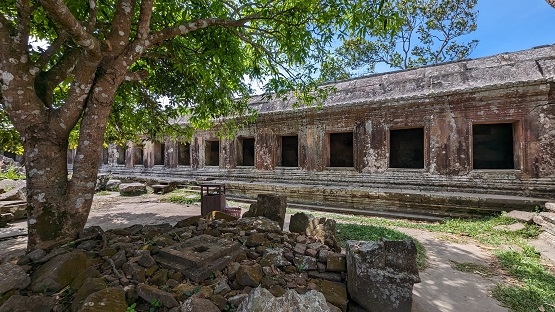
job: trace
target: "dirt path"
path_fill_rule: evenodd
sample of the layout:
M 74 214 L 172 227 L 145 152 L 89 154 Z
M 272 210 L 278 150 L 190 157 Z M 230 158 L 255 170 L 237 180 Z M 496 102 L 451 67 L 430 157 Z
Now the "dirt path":
M 420 240 L 426 249 L 428 257 L 429 265 L 420 275 L 422 282 L 415 285 L 413 293 L 413 312 L 480 312 L 484 311 L 493 312 L 510 311 L 500 305 L 498 301 L 491 297 L 491 290 L 495 284 L 502 282 L 501 278 L 497 277 L 489 278 L 477 274 L 461 272 L 452 268 L 452 261 L 463 263 L 473 263 L 487 266 L 492 260 L 492 254 L 471 242 L 459 243 L 437 238 L 441 234 L 409 229 L 398 229 Z M 92 207 L 87 226 L 99 225 L 105 230 L 113 228 L 125 227 L 135 224 L 143 224 L 174 223 L 186 217 L 200 214 L 200 205 L 183 205 L 159 202 L 159 195 L 149 195 L 137 197 L 120 197 L 115 193 L 109 195 L 95 197 L 95 202 Z M 26 244 L 25 236 L 16 238 L 0 240 L 0 258 L 3 262 L 9 259 L 23 254 Z M 10 235 L 26 233 L 26 222 L 20 222 L 7 229 L 0 229 L 0 238 Z M 286 229 L 289 224 L 286 220 Z

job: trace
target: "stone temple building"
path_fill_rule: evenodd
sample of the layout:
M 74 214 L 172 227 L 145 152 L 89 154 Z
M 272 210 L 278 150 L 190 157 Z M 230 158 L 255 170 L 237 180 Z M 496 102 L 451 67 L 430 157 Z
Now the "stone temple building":
M 263 97 L 253 98 L 251 105 L 260 112 L 257 122 L 237 132 L 234 138 L 219 138 L 214 130 L 196 132 L 190 142 L 147 142 L 143 147 L 111 147 L 104 152 L 102 170 L 119 176 L 138 176 L 198 183 L 219 181 L 226 184 L 228 197 L 254 199 L 258 193 L 277 193 L 287 195 L 290 205 L 324 210 L 390 216 L 432 218 L 450 216 L 466 216 L 518 209 L 533 210 L 555 196 L 555 44 L 517 52 L 414 69 L 380 74 L 334 83 L 336 90 L 320 107 L 295 107 L 294 101 L 265 101 Z

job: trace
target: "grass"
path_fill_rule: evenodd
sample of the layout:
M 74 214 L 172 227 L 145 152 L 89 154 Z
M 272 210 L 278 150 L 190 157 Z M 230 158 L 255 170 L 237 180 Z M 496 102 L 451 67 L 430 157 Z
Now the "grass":
M 94 194 L 97 196 L 106 196 L 111 194 L 111 192 L 109 191 L 103 190 L 105 191 L 100 191 Z
M 9 167 L 5 172 L 1 172 L 0 170 L 0 180 L 5 179 L 16 180 L 20 180 L 25 179 L 25 175 L 23 174 L 21 174 L 12 167 Z
M 502 265 L 519 283 L 512 285 L 497 285 L 493 292 L 495 297 L 517 312 L 534 311 L 538 311 L 555 312 L 555 276 L 549 273 L 541 264 L 539 255 L 535 249 L 531 247 L 526 247 L 522 252 L 508 251 L 498 251 L 496 254 Z
M 506 225 L 514 223 L 515 221 L 502 215 L 476 219 L 454 219 L 433 223 L 402 220 L 395 220 L 328 213 L 309 212 L 314 215 L 332 218 L 338 221 L 338 228 L 342 224 L 352 224 L 362 226 L 408 228 L 417 229 L 440 233 L 439 237 L 448 237 L 452 239 L 473 240 L 484 246 L 491 247 L 501 266 L 515 282 L 510 284 L 497 285 L 493 291 L 495 298 L 515 312 L 541 311 L 555 312 L 555 276 L 542 264 L 539 254 L 529 243 L 529 239 L 538 237 L 542 229 L 535 225 L 526 225 L 523 230 L 513 232 L 494 228 L 499 225 Z M 488 269 L 484 267 L 479 267 L 466 263 L 453 264 L 455 268 L 462 271 L 483 274 L 488 274 Z M 363 240 L 366 234 L 358 233 Z M 507 250 L 507 246 L 517 246 Z M 369 232 L 373 231 L 372 228 L 367 228 Z M 290 213 L 296 213 L 292 209 Z
M 161 201 L 182 204 L 186 205 L 195 203 L 200 202 L 200 194 L 187 189 L 177 189 L 173 191 L 163 195 L 161 198 Z
M 459 262 L 451 260 L 451 266 L 455 269 L 459 271 L 468 273 L 477 274 L 483 276 L 490 277 L 494 276 L 494 271 L 491 267 L 484 265 L 475 263 L 467 262 Z
M 348 224 L 338 223 L 337 226 L 338 233 L 337 234 L 337 239 L 342 247 L 346 247 L 346 241 L 349 240 L 377 241 L 381 239 L 400 240 L 410 239 L 414 241 L 417 249 L 417 265 L 420 271 L 426 267 L 426 259 L 425 250 L 421 243 L 409 236 L 396 230 L 393 230 L 388 228 L 369 225 Z

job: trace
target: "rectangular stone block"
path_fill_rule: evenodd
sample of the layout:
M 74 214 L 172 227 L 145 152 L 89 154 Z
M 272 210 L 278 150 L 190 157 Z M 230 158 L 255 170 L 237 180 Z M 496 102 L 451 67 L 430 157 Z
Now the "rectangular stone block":
M 224 269 L 241 251 L 241 246 L 239 243 L 226 239 L 203 234 L 189 239 L 184 242 L 164 248 L 154 257 L 158 263 L 164 266 L 181 272 L 186 277 L 195 282 L 200 282 L 209 277 L 213 272 Z

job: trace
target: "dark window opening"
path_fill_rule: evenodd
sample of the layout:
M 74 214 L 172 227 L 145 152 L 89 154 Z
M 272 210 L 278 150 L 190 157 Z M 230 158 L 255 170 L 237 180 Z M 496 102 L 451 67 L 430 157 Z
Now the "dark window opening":
M 219 166 L 219 141 L 206 141 L 205 152 L 205 162 L 206 166 Z
M 255 160 L 255 139 L 253 138 L 241 138 L 239 141 L 240 145 L 240 149 L 239 150 L 241 154 L 239 155 L 238 160 L 239 160 L 238 165 L 241 166 L 254 166 Z
M 161 143 L 162 144 L 156 143 L 154 146 L 154 165 L 164 165 L 165 163 L 165 144 Z
M 117 158 L 116 163 L 119 165 L 125 165 L 126 161 L 126 149 L 120 146 L 118 146 L 116 150 L 117 150 Z
M 354 167 L 353 154 L 353 132 L 347 133 L 333 133 L 329 134 L 329 148 L 330 152 L 329 159 L 329 167 Z
M 76 149 L 68 149 L 67 152 L 67 164 L 71 165 L 75 162 L 74 161 L 76 154 Z
M 13 159 L 15 161 L 17 159 L 17 155 L 15 153 L 4 151 L 3 154 L 6 157 Z
M 510 123 L 502 123 L 500 124 L 481 124 L 473 125 L 473 169 L 514 169 L 513 134 L 513 125 Z
M 186 143 L 186 144 L 179 143 L 178 146 L 178 165 L 181 166 L 190 166 L 190 143 Z
M 390 130 L 390 160 L 389 168 L 424 168 L 424 128 L 415 128 L 411 129 Z
M 140 148 L 135 148 L 137 147 L 133 148 L 134 155 L 133 156 L 133 166 L 141 165 L 145 165 L 143 163 L 143 150 Z
M 298 167 L 298 136 L 282 136 L 281 155 L 281 166 L 286 167 Z

